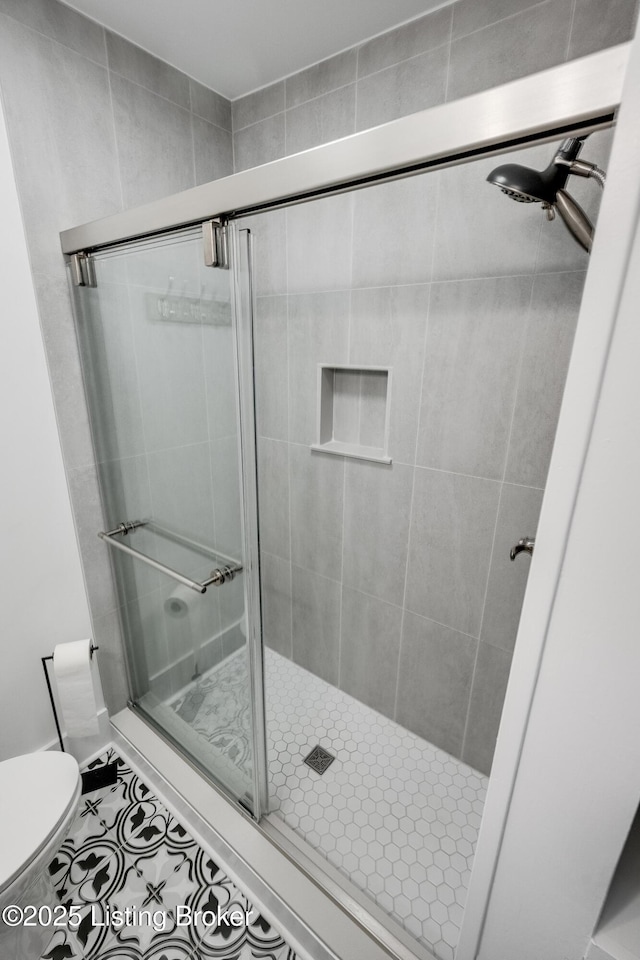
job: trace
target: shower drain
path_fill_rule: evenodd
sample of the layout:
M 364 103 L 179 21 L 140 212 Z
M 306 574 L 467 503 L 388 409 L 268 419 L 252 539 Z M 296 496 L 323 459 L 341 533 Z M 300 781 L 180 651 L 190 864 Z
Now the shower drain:
M 335 759 L 335 756 L 331 754 L 326 750 L 317 744 L 304 759 L 305 763 L 320 775 L 324 774 L 328 768 Z

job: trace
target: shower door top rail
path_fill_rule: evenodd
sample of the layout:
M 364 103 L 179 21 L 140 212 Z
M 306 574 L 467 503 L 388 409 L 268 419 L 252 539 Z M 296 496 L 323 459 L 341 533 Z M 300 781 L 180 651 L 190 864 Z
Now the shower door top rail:
M 234 579 L 236 573 L 241 572 L 243 568 L 239 562 L 222 554 L 217 554 L 204 546 L 177 534 L 149 521 L 124 521 L 115 528 L 109 531 L 101 531 L 96 535 L 111 548 L 125 553 L 163 573 L 169 577 L 203 595 L 209 586 L 214 585 L 219 586 Z M 165 534 L 168 538 L 194 548 L 211 556 L 216 556 L 227 561 L 222 567 L 217 568 L 211 572 L 210 576 L 202 581 L 195 580 L 187 576 L 133 548 L 126 545 L 115 538 L 121 536 L 125 536 L 144 526 L 149 526 L 158 532 Z
M 449 165 L 531 142 L 558 139 L 564 132 L 589 132 L 610 124 L 620 102 L 630 43 L 625 43 L 482 92 L 403 117 L 332 142 L 186 190 L 178 194 L 61 232 L 62 253 L 69 255 L 193 224 L 218 216 L 230 217 L 365 185 L 379 179 L 409 175 L 425 169 Z

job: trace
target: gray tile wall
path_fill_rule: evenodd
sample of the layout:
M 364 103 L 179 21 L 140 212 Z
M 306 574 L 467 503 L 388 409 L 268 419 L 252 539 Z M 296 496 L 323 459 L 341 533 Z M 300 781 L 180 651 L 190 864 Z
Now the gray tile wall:
M 543 223 L 540 213 L 505 201 L 483 181 L 499 160 L 495 158 L 252 219 L 257 253 L 257 397 L 262 456 L 259 484 L 263 546 L 265 637 L 274 648 L 487 773 L 490 767 L 529 567 L 528 557 L 511 564 L 507 551 L 522 535 L 535 533 L 588 260 L 558 223 Z M 629 39 L 635 26 L 636 0 L 615 0 L 604 17 L 598 0 L 461 0 L 232 103 L 236 171 L 282 157 L 404 115 L 490 87 Z M 316 429 L 316 364 L 321 363 L 393 366 L 390 420 L 392 467 L 337 459 L 308 450 Z M 605 166 L 610 135 L 592 136 L 584 155 Z M 548 146 L 524 151 L 518 161 L 542 168 L 551 154 Z M 597 193 L 579 184 L 573 188 L 593 217 L 597 213 Z
M 100 647 L 100 671 L 108 708 L 114 713 L 126 704 L 127 690 L 120 627 L 125 610 L 119 606 L 108 557 L 96 534 L 104 520 L 77 346 L 58 235 L 61 230 L 232 172 L 231 105 L 227 100 L 55 0 L 0 0 L 0 84 L 35 282 L 60 434 L 96 641 Z M 99 460 L 138 453 L 136 411 L 118 410 L 128 423 L 128 433 L 120 438 L 129 448 L 119 453 L 99 448 Z M 143 622 L 149 611 L 136 603 L 136 613 Z M 127 336 L 126 331 L 114 325 L 112 336 Z M 135 582 L 133 589 L 144 592 L 149 584 Z M 122 367 L 117 374 L 125 381 L 129 371 Z M 121 315 L 114 301 L 114 317 Z
M 490 84 L 629 38 L 636 12 L 633 0 L 617 0 L 605 19 L 596 0 L 549 0 L 545 3 L 463 0 L 231 104 L 223 98 L 54 0 L 0 0 L 0 82 L 36 285 L 59 426 L 96 638 L 102 647 L 101 672 L 109 709 L 124 706 L 126 690 L 119 626 L 121 615 L 107 558 L 94 535 L 103 522 L 94 455 L 58 235 L 62 229 L 232 172 L 234 149 L 236 170 L 290 153 Z M 309 643 L 323 632 L 330 652 L 320 672 L 340 677 L 363 697 L 387 705 L 395 682 L 395 713 L 403 699 L 402 677 L 410 677 L 412 638 L 421 634 L 398 598 L 410 545 L 403 532 L 409 522 L 408 477 L 418 476 L 438 468 L 416 460 L 425 341 L 423 329 L 433 282 L 491 277 L 486 246 L 475 241 L 486 229 L 486 208 L 495 206 L 463 168 L 458 169 L 454 193 L 423 182 L 422 194 L 409 183 L 298 213 L 295 209 L 263 218 L 258 278 L 264 327 L 258 329 L 259 353 L 270 361 L 258 372 L 263 436 L 287 447 L 285 487 L 282 449 L 264 447 L 263 474 L 270 477 L 277 509 L 265 544 L 265 625 L 270 642 L 284 653 L 313 663 L 293 634 L 292 582 L 311 612 L 322 610 L 326 625 L 312 615 L 302 635 Z M 332 361 L 392 364 L 397 372 L 391 425 L 396 454 L 393 479 L 374 467 L 369 476 L 359 463 L 322 468 L 322 504 L 330 517 L 345 515 L 335 534 L 322 530 L 318 554 L 296 530 L 310 502 L 299 481 L 316 468 L 305 458 L 312 408 L 305 400 L 306 377 L 329 340 Z M 506 543 L 522 532 L 518 517 L 534 523 L 553 432 L 553 418 L 564 377 L 545 363 L 545 348 L 566 355 L 571 343 L 573 308 L 536 278 L 535 291 L 556 309 L 558 324 L 529 323 L 522 348 L 546 381 L 548 408 L 532 422 L 529 397 L 536 378 L 519 377 L 514 418 L 522 426 L 501 492 L 494 542 Z M 476 643 L 477 677 L 469 703 L 479 734 L 460 733 L 465 669 L 453 685 L 457 693 L 445 699 L 459 719 L 450 725 L 470 761 L 486 767 L 496 713 L 494 695 L 504 678 L 503 664 L 477 653 L 487 643 L 508 658 L 526 569 L 513 564 L 514 592 L 506 594 L 500 560 L 493 550 L 481 638 L 460 635 L 456 656 L 463 665 L 465 644 Z M 505 233 L 492 233 L 494 252 L 511 259 L 508 274 L 526 274 L 535 255 L 540 271 L 565 271 L 555 279 L 560 289 L 579 288 L 583 262 L 556 232 L 539 248 L 537 231 L 521 215 Z M 386 624 L 390 651 L 372 625 L 370 632 L 378 672 L 365 679 L 354 676 L 355 659 L 335 655 L 351 623 Z M 392 487 L 398 520 L 367 531 L 369 556 L 356 559 L 358 516 L 363 497 L 380 498 Z M 497 464 L 507 394 L 482 400 L 491 408 L 495 430 L 489 453 Z M 395 572 L 384 585 L 363 584 L 373 557 L 391 560 Z M 350 573 L 337 599 L 334 558 L 348 556 Z M 401 258 L 386 255 L 410 225 L 412 241 Z M 399 202 L 403 212 L 384 231 L 376 230 L 379 219 Z M 435 202 L 449 207 L 449 216 L 439 213 L 438 242 L 434 247 Z M 304 352 L 304 324 L 315 345 L 309 358 Z M 510 335 L 501 347 L 500 362 L 515 348 Z M 434 435 L 437 423 L 429 419 L 419 436 Z M 403 632 L 398 636 L 396 608 L 404 611 Z M 501 50 L 488 70 L 486 51 Z M 309 229 L 325 243 L 308 245 Z M 431 621 L 413 612 L 424 632 Z M 328 333 L 311 322 L 322 314 Z M 500 484 L 498 476 L 486 476 L 483 484 Z M 450 411 L 433 412 L 443 423 Z M 287 235 L 289 255 L 280 257 Z M 353 650 L 364 649 L 356 636 Z
M 233 101 L 232 108 L 236 171 L 274 160 L 420 110 L 486 89 L 630 39 L 635 26 L 638 0 L 608 0 L 605 10 L 601 0 L 460 0 L 249 95 Z
M 486 183 L 487 172 L 502 161 L 494 158 L 252 218 L 257 263 L 256 380 L 265 641 L 275 649 L 484 772 L 490 769 L 530 561 L 526 556 L 511 564 L 508 549 L 523 535 L 535 536 L 588 259 L 558 221 L 546 222 L 539 208 L 510 202 Z M 317 364 L 391 366 L 389 466 L 310 451 L 316 439 Z M 591 136 L 584 154 L 606 168 L 611 132 Z M 595 220 L 601 194 L 584 181 L 571 188 Z M 516 161 L 538 167 L 547 164 L 552 145 L 521 150 Z

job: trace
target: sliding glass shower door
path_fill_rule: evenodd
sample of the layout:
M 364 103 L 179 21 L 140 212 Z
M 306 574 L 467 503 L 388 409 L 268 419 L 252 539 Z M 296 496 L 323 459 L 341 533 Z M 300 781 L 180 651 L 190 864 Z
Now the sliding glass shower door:
M 107 249 L 75 264 L 83 285 L 73 287 L 78 332 L 104 515 L 104 530 L 96 532 L 96 549 L 108 550 L 112 560 L 134 707 L 257 817 L 264 788 L 264 729 L 262 719 L 259 604 L 255 604 L 254 524 L 243 517 L 243 476 L 254 472 L 252 447 L 241 453 L 235 303 L 243 297 L 251 310 L 246 230 L 231 244 L 226 234 L 217 236 L 218 255 L 237 257 L 236 281 L 228 268 L 207 266 L 201 227 Z M 252 398 L 248 395 L 246 418 L 252 417 Z

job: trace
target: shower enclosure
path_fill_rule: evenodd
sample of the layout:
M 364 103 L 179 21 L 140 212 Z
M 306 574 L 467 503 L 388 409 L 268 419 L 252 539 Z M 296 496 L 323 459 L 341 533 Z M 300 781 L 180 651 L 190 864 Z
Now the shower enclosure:
M 548 221 L 537 204 L 507 204 L 485 181 L 501 159 L 544 168 L 565 133 L 557 125 L 514 151 L 509 136 L 399 178 L 397 169 L 326 196 L 298 196 L 295 203 L 237 203 L 234 176 L 224 216 L 111 244 L 97 235 L 80 249 L 67 237 L 78 333 L 102 494 L 105 529 L 97 532 L 112 558 L 121 607 L 132 707 L 300 859 L 323 868 L 327 889 L 341 890 L 416 955 L 454 960 L 530 560 L 508 554 L 517 541 L 535 536 L 588 258 L 558 220 Z M 612 119 L 596 112 L 581 117 L 585 159 L 606 168 Z M 594 221 L 600 196 L 583 182 L 574 191 Z

